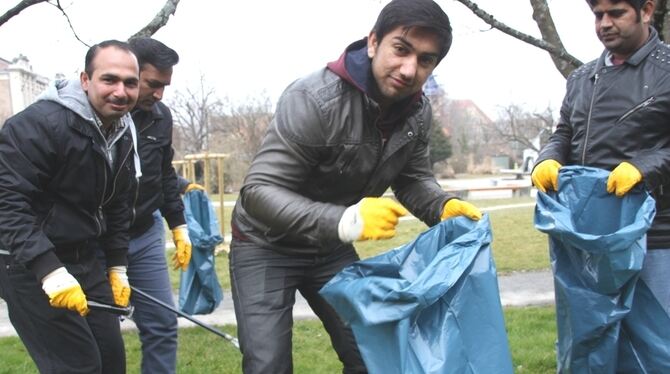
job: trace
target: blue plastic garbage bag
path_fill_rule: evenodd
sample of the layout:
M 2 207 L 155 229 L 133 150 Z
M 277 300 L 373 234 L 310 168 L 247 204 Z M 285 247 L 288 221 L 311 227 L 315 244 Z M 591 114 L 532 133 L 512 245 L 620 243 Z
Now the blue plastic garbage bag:
M 587 167 L 570 166 L 559 169 L 559 192 L 538 194 L 535 216 L 535 227 L 548 234 L 552 268 L 554 275 L 558 335 L 557 350 L 558 372 L 583 373 L 670 373 L 670 319 L 643 282 L 638 280 L 646 251 L 646 234 L 655 214 L 655 202 L 640 184 L 620 199 L 605 190 L 609 171 Z
M 219 305 L 223 298 L 223 294 L 214 268 L 214 249 L 219 243 L 223 242 L 215 212 L 209 199 L 203 191 L 197 190 L 191 190 L 184 195 L 185 215 L 190 239 L 192 243 L 192 256 L 187 270 L 181 274 L 180 283 L 179 302 L 180 310 L 188 314 L 209 314 Z
M 488 215 L 476 222 L 463 217 L 446 220 L 421 234 L 412 242 L 378 256 L 357 262 L 345 268 L 321 289 L 320 293 L 336 310 L 343 320 L 351 326 L 369 373 L 459 373 L 513 373 L 512 365 L 500 300 L 495 266 L 491 254 L 491 232 Z

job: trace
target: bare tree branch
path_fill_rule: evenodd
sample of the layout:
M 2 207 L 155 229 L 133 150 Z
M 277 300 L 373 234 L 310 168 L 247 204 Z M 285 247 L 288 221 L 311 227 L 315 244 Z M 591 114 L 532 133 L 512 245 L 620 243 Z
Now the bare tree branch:
M 0 26 L 5 23 L 25 9 L 33 5 L 49 1 L 47 0 L 23 0 L 13 8 L 7 11 L 7 12 L 0 16 Z
M 63 8 L 60 3 L 60 0 L 57 0 L 55 5 L 49 2 L 48 1 L 49 4 L 54 6 L 62 12 L 67 21 L 69 26 L 72 31 L 75 38 L 85 46 L 90 48 L 90 46 L 79 37 L 68 15 Z
M 170 15 L 174 15 L 176 11 L 177 6 L 181 0 L 166 0 L 166 2 L 161 10 L 157 14 L 152 21 L 149 22 L 146 26 L 136 33 L 130 37 L 147 37 L 151 36 L 155 33 L 162 27 L 166 25 L 169 19 Z
M 565 49 L 555 26 L 550 10 L 547 4 L 546 0 L 529 0 L 533 9 L 533 18 L 538 26 L 544 41 L 556 47 L 560 50 L 565 51 Z M 550 52 L 550 56 L 555 66 L 563 76 L 567 78 L 571 71 L 578 67 L 581 63 L 579 65 L 575 65 L 570 61 L 565 59 L 560 56 Z
M 530 0 L 534 10 L 533 15 L 544 38 L 550 37 L 550 40 L 538 39 L 532 36 L 519 31 L 495 19 L 495 17 L 482 9 L 475 3 L 469 0 L 456 0 L 468 8 L 477 16 L 492 27 L 517 39 L 546 51 L 550 54 L 560 72 L 566 77 L 573 70 L 583 64 L 580 60 L 568 53 L 560 42 L 551 18 L 546 0 Z M 550 21 L 552 25 L 540 25 L 540 21 Z M 552 28 L 555 35 L 551 38 Z M 556 64 L 557 59 L 562 63 Z M 559 44 L 553 44 L 558 40 Z

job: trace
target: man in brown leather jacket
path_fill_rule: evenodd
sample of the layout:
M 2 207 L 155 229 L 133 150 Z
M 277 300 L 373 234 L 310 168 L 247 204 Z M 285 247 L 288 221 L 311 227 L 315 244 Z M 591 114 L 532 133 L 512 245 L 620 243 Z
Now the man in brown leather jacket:
M 265 139 L 249 170 L 233 213 L 230 264 L 232 287 L 245 373 L 292 373 L 291 346 L 292 306 L 298 289 L 323 322 L 346 372 L 366 372 L 350 328 L 344 326 L 334 311 L 318 293 L 319 289 L 344 267 L 358 259 L 352 241 L 391 238 L 399 217 L 409 211 L 430 226 L 445 218 L 462 215 L 478 220 L 482 215 L 475 207 L 443 191 L 432 174 L 428 150 L 428 136 L 431 123 L 431 107 L 421 90 L 429 75 L 448 52 L 452 37 L 449 18 L 433 0 L 395 0 L 385 6 L 369 36 L 350 45 L 341 57 L 320 70 L 293 83 L 283 93 Z M 391 187 L 399 202 L 381 196 Z

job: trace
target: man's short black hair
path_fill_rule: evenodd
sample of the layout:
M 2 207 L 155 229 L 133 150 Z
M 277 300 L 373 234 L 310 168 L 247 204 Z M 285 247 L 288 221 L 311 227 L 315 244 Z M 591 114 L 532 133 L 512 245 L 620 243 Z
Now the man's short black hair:
M 610 0 L 611 2 L 615 4 L 621 2 L 626 2 L 634 8 L 637 16 L 637 21 L 640 21 L 641 17 L 641 9 L 644 4 L 647 0 Z M 598 0 L 587 0 L 587 1 L 592 9 L 598 2 Z
M 94 70 L 93 61 L 99 50 L 112 46 L 125 51 L 129 53 L 134 54 L 129 44 L 125 42 L 120 41 L 111 39 L 96 44 L 90 47 L 86 54 L 85 59 L 85 73 L 91 78 Z
M 171 68 L 179 62 L 179 56 L 176 51 L 168 47 L 158 40 L 148 37 L 137 37 L 129 40 L 130 47 L 137 57 L 141 69 L 144 64 L 150 64 L 159 70 L 163 70 Z
M 440 49 L 439 60 L 445 57 L 451 46 L 452 40 L 452 30 L 448 16 L 446 14 L 437 3 L 432 0 L 393 0 L 382 9 L 372 30 L 379 41 L 387 34 L 398 27 L 402 27 L 406 30 L 415 27 L 424 28 L 430 30 L 436 34 L 440 41 Z

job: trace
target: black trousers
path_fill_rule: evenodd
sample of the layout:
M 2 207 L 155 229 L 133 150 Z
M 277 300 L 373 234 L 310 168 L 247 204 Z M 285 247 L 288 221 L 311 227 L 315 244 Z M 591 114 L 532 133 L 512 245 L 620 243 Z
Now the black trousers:
M 0 255 L 0 295 L 6 302 L 10 320 L 33 360 L 41 373 L 115 373 L 125 373 L 126 368 L 124 343 L 122 339 L 118 317 L 105 312 L 91 310 L 87 317 L 81 317 L 77 312 L 50 306 L 48 298 L 34 274 L 20 264 L 13 262 L 10 256 Z M 73 252 L 66 256 L 59 255 L 67 270 L 78 280 L 88 299 L 113 304 L 113 296 L 104 270 L 96 258 L 94 251 L 87 248 Z
M 233 239 L 229 256 L 233 298 L 238 329 L 238 335 L 243 355 L 243 371 L 247 374 L 257 374 L 264 373 L 281 374 L 292 373 L 292 331 L 293 321 L 292 314 L 296 289 L 300 292 L 323 323 L 326 330 L 330 336 L 333 347 L 344 366 L 343 373 L 363 373 L 367 372 L 351 329 L 343 324 L 336 312 L 318 293 L 322 286 L 344 267 L 356 261 L 358 257 L 353 247 L 324 256 L 299 257 L 282 255 L 274 251 L 261 248 L 253 243 L 240 241 Z

